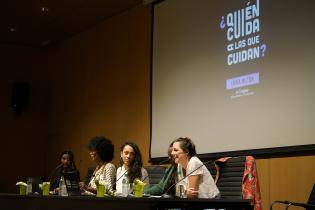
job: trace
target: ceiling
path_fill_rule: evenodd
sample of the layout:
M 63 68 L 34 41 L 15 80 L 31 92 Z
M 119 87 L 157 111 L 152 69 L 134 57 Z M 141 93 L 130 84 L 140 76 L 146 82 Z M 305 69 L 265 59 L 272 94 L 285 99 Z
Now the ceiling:
M 9 44 L 36 47 L 44 47 L 49 45 L 58 43 L 80 32 L 101 22 L 105 19 L 122 12 L 129 8 L 142 3 L 142 0 L 5 0 L 1 2 L 0 13 L 0 44 Z

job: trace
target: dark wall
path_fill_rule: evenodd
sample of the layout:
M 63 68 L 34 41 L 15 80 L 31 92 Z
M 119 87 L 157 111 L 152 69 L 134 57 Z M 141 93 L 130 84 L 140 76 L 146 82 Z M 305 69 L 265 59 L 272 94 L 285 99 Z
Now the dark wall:
M 40 50 L 31 48 L 0 45 L 0 56 L 1 60 L 0 65 L 1 72 L 0 83 L 0 97 L 1 101 L 0 106 L 1 147 L 0 160 L 1 158 L 1 168 L 0 191 L 17 192 L 16 182 L 20 180 L 25 180 L 27 176 L 34 176 L 44 174 L 45 164 L 45 153 L 44 146 L 47 140 L 47 132 L 48 100 L 48 76 L 49 72 L 45 68 L 44 54 Z M 18 112 L 12 108 L 12 101 L 16 100 L 23 103 L 23 108 Z M 25 87 L 12 85 L 17 82 L 20 84 L 21 80 L 27 86 L 28 90 L 24 90 Z

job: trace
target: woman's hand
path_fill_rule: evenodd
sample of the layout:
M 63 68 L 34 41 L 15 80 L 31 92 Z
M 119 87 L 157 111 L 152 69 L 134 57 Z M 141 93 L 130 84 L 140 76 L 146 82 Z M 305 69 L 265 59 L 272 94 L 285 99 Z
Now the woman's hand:
M 58 194 L 59 190 L 59 187 L 58 187 L 54 189 L 53 188 L 52 194 Z
M 81 190 L 87 190 L 88 186 L 83 182 L 80 182 L 79 185 Z
M 192 198 L 197 198 L 198 196 L 198 190 L 195 190 L 195 188 L 190 188 L 186 190 L 186 193 L 187 197 Z
M 186 191 L 187 197 L 190 198 L 198 198 L 199 185 L 199 181 L 200 179 L 199 175 L 193 175 L 188 177 L 188 189 Z
M 96 193 L 96 189 L 92 187 L 87 186 L 84 182 L 81 182 L 79 183 L 81 191 L 87 191 L 92 193 Z

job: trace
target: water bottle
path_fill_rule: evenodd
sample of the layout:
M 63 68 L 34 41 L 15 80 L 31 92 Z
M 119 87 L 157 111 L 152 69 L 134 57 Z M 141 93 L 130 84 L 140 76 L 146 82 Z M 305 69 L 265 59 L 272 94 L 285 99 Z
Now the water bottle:
M 178 197 L 182 197 L 184 196 L 183 192 L 184 194 L 184 186 L 182 182 L 179 180 L 183 180 L 184 176 L 183 171 L 181 166 L 178 166 L 177 169 L 177 176 L 176 183 L 177 183 L 175 187 L 175 195 Z
M 32 194 L 32 180 L 30 176 L 27 181 L 26 193 L 27 195 Z
M 61 196 L 66 196 L 68 195 L 67 192 L 65 181 L 63 176 L 61 176 L 59 183 L 59 190 L 58 195 Z
M 129 193 L 129 185 L 128 181 L 126 177 L 124 177 L 122 181 L 122 195 L 123 197 L 127 197 Z

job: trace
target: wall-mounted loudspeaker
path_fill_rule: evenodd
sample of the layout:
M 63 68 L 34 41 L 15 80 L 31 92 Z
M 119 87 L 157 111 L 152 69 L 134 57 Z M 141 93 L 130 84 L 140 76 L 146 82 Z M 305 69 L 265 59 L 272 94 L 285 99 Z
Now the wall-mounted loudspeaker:
M 21 81 L 17 81 L 12 83 L 11 92 L 11 109 L 14 113 L 19 114 L 20 114 L 28 107 L 30 99 L 30 84 L 27 82 Z

